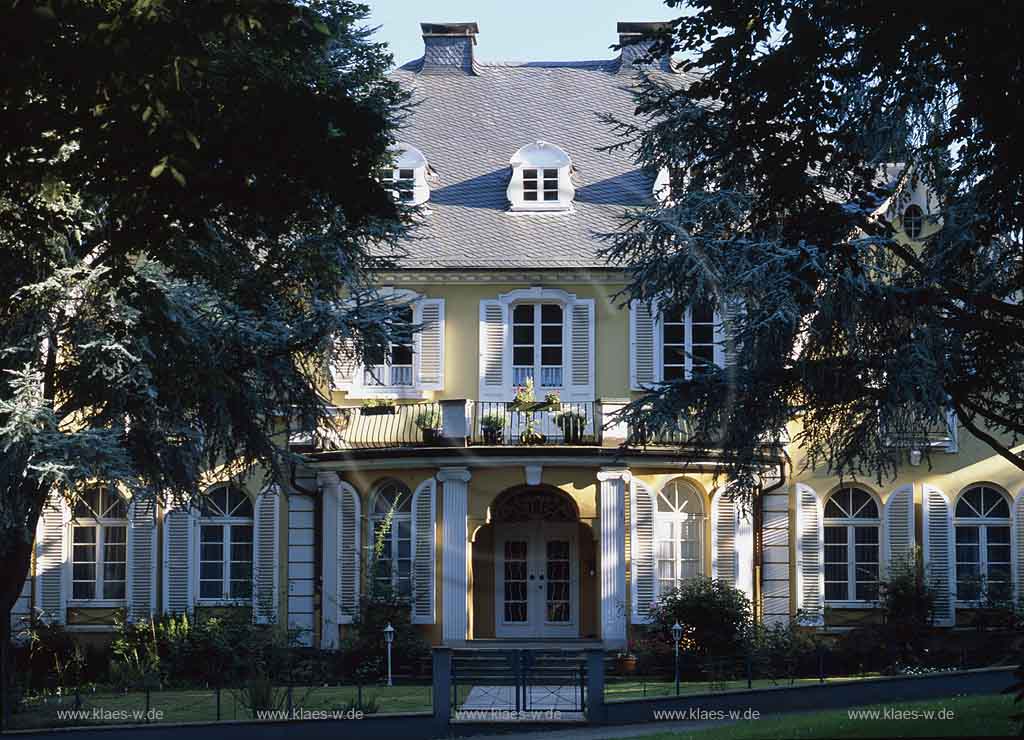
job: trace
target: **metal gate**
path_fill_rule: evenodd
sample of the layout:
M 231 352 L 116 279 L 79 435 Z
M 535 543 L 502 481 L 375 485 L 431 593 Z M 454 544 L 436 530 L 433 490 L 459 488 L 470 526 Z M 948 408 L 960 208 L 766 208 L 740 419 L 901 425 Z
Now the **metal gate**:
M 457 717 L 460 712 L 494 712 L 496 719 L 503 712 L 527 713 L 556 712 L 564 719 L 574 720 L 586 710 L 586 661 L 583 651 L 538 649 L 489 649 L 453 650 L 451 668 L 452 707 Z

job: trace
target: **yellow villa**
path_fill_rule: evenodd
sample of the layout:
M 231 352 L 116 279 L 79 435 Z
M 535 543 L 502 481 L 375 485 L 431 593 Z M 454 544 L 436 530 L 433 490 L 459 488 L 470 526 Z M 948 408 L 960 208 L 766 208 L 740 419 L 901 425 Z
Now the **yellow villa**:
M 647 386 L 691 373 L 695 362 L 724 363 L 721 317 L 696 306 L 676 316 L 620 301 L 628 276 L 602 262 L 600 235 L 616 229 L 625 210 L 659 196 L 660 177 L 637 167 L 628 151 L 600 151 L 617 140 L 597 114 L 633 115 L 632 89 L 637 72 L 685 79 L 668 58 L 644 63 L 637 42 L 649 24 L 619 23 L 620 55 L 599 61 L 500 63 L 477 59 L 477 24 L 423 23 L 424 56 L 393 72 L 418 103 L 401 135 L 392 172 L 397 194 L 422 213 L 400 269 L 379 276 L 383 293 L 409 304 L 412 321 L 423 326 L 409 345 L 394 345 L 366 366 L 336 367 L 330 392 L 336 423 L 332 433 L 291 440 L 305 458 L 293 480 L 275 487 L 225 481 L 213 486 L 202 509 L 165 512 L 126 504 L 102 489 L 70 511 L 54 507 L 41 522 L 33 574 L 19 606 L 80 632 L 109 633 L 116 609 L 132 616 L 230 607 L 253 608 L 257 617 L 300 628 L 309 645 L 337 647 L 371 578 L 383 579 L 410 599 L 412 620 L 433 645 L 516 640 L 582 641 L 621 650 L 662 593 L 697 575 L 724 579 L 750 596 L 757 618 L 770 625 L 802 617 L 820 629 L 839 631 L 871 617 L 887 569 L 918 551 L 940 591 L 938 624 L 966 624 L 989 588 L 1024 589 L 1024 474 L 971 437 L 959 435 L 955 417 L 922 449 L 905 449 L 898 477 L 880 486 L 800 471 L 799 449 L 788 450 L 795 464 L 766 459 L 763 496 L 746 512 L 727 497 L 728 481 L 714 479 L 715 458 L 697 459 L 653 433 L 642 446 L 626 447 L 628 431 L 613 415 Z M 897 218 L 909 241 L 920 238 L 927 197 L 920 192 Z M 367 572 L 367 553 L 387 518 L 382 567 Z

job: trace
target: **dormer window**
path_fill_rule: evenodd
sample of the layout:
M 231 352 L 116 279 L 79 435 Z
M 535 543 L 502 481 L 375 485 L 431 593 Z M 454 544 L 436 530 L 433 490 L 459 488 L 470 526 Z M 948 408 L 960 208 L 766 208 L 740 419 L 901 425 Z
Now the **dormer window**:
M 917 204 L 910 204 L 904 211 L 902 217 L 902 225 L 905 232 L 910 239 L 915 240 L 920 239 L 923 229 L 924 215 L 922 209 Z
M 507 193 L 511 211 L 571 211 L 575 190 L 572 180 L 573 168 L 569 155 L 559 146 L 539 140 L 519 149 L 510 160 L 512 171 Z
M 429 184 L 436 176 L 422 152 L 411 145 L 399 143 L 389 149 L 393 157 L 392 167 L 381 170 L 380 181 L 386 184 L 393 184 L 392 194 L 395 199 L 407 205 L 414 206 L 422 205 L 428 201 L 430 193 Z

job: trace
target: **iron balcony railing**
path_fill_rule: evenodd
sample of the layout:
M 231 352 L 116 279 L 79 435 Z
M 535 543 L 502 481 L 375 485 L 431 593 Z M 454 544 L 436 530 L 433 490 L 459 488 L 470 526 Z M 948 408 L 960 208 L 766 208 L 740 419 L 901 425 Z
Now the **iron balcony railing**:
M 471 443 L 475 445 L 495 445 L 506 446 L 529 445 L 571 445 L 598 446 L 602 444 L 602 422 L 601 405 L 596 402 L 530 402 L 526 403 L 488 402 L 477 401 L 472 406 Z
M 388 402 L 382 402 L 378 405 L 335 408 L 332 420 L 314 432 L 296 436 L 302 445 L 311 446 L 317 451 L 347 449 L 382 449 L 400 447 L 435 446 L 441 443 L 442 417 L 440 404 L 431 402 L 404 404 Z

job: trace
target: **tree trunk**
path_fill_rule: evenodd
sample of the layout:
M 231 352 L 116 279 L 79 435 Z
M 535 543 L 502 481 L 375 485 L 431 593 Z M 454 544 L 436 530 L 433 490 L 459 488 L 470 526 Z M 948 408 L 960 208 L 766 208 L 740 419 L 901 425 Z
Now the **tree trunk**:
M 17 533 L 11 538 L 15 541 L 10 543 L 6 556 L 0 559 L 0 730 L 5 730 L 9 712 L 10 685 L 13 674 L 10 663 L 11 659 L 10 641 L 11 637 L 11 612 L 20 595 L 30 568 L 32 548 L 32 542 L 27 542 Z

